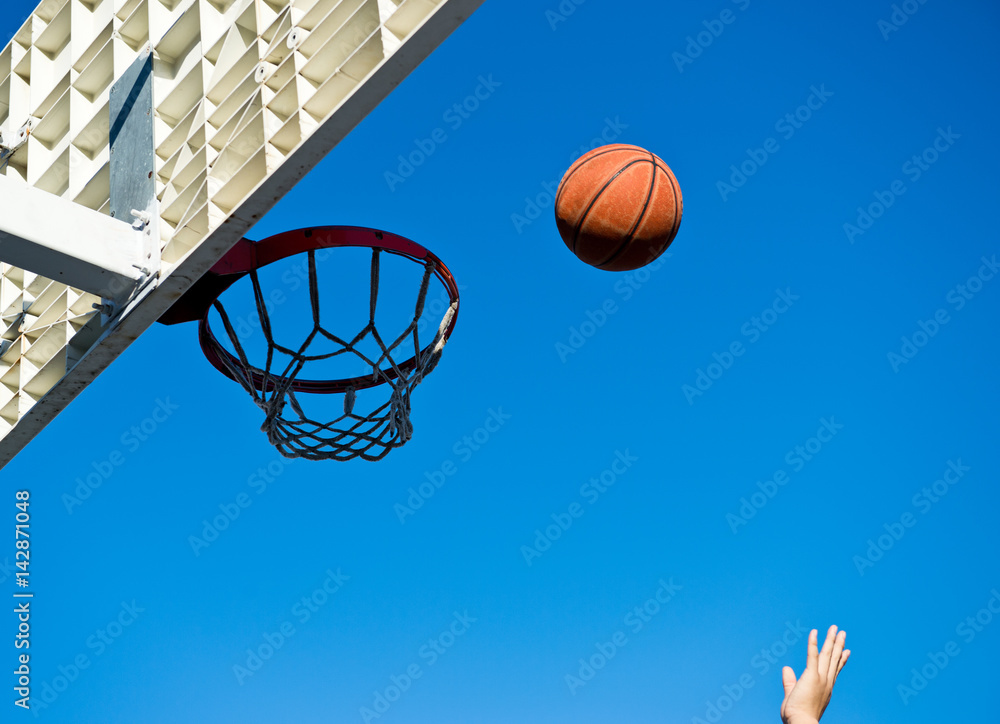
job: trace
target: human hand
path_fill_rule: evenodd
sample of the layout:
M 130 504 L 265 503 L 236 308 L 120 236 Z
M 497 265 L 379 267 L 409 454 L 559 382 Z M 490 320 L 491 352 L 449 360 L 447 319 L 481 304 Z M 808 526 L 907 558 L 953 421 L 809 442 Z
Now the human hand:
M 784 724 L 817 724 L 830 701 L 835 681 L 850 655 L 850 651 L 844 649 L 847 632 L 841 631 L 838 635 L 836 626 L 830 626 L 822 650 L 818 651 L 817 641 L 818 633 L 815 629 L 810 632 L 808 645 L 807 666 L 801 677 L 797 681 L 792 667 L 785 666 L 782 671 L 782 677 L 785 695 L 781 708 L 781 716 Z

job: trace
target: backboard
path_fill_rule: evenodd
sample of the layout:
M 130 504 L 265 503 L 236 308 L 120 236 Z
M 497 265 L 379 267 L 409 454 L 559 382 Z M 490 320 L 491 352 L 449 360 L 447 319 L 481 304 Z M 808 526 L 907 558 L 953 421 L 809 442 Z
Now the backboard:
M 7 463 L 92 380 L 157 319 L 460 24 L 483 0 L 43 0 L 0 55 L 0 404 L 0 466 Z

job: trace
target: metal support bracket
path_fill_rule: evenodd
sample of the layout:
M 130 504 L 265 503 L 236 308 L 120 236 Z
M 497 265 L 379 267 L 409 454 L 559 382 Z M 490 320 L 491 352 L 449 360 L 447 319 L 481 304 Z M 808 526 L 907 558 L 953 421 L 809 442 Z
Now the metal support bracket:
M 159 217 L 155 192 L 155 157 L 152 109 L 152 54 L 148 47 L 110 90 L 110 187 L 111 217 L 0 174 L 0 257 L 2 261 L 102 297 L 101 305 L 95 305 L 108 323 L 154 288 L 160 271 Z M 12 139 L 0 139 L 0 163 L 15 153 L 28 139 L 34 122 L 29 120 Z
M 112 217 L 129 223 L 140 236 L 138 260 L 133 267 L 141 274 L 134 292 L 140 292 L 157 276 L 161 265 L 158 203 L 156 196 L 154 122 L 153 113 L 153 58 L 151 46 L 147 44 L 138 57 L 110 89 L 110 205 Z M 104 304 L 111 304 L 116 312 L 134 300 L 135 294 L 130 296 L 105 299 Z

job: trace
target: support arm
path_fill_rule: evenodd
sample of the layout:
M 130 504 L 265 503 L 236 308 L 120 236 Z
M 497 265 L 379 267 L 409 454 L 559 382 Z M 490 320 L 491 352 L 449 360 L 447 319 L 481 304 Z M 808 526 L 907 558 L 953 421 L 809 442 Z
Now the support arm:
M 0 261 L 16 266 L 104 298 L 115 299 L 136 286 L 145 275 L 143 269 L 150 264 L 144 255 L 140 232 L 125 220 L 119 220 L 0 175 Z

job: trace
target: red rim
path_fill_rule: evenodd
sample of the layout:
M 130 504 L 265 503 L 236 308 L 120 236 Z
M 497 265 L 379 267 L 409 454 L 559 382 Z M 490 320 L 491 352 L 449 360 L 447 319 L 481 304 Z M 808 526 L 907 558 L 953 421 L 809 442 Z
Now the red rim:
M 422 263 L 434 262 L 434 274 L 448 291 L 451 303 L 457 304 L 459 300 L 458 287 L 449 269 L 431 252 L 417 243 L 395 234 L 362 227 L 328 226 L 301 229 L 278 234 L 256 242 L 242 239 L 209 272 L 219 277 L 234 276 L 239 278 L 254 270 L 294 255 L 325 248 L 346 247 L 376 248 Z M 332 394 L 375 387 L 399 376 L 395 369 L 384 370 L 373 380 L 372 375 L 334 380 L 294 380 L 290 386 L 294 391 L 316 394 Z M 230 369 L 242 367 L 240 360 L 223 347 L 212 331 L 209 322 L 209 314 L 222 289 L 209 303 L 199 323 L 199 340 L 204 354 L 215 368 L 234 381 L 238 381 Z M 271 377 L 258 368 L 252 366 L 249 370 L 255 389 L 271 392 L 274 387 Z M 406 375 L 417 365 L 415 356 L 396 366 Z M 449 338 L 457 322 L 458 306 L 444 335 L 445 341 Z M 433 342 L 421 351 L 421 357 L 431 352 Z

